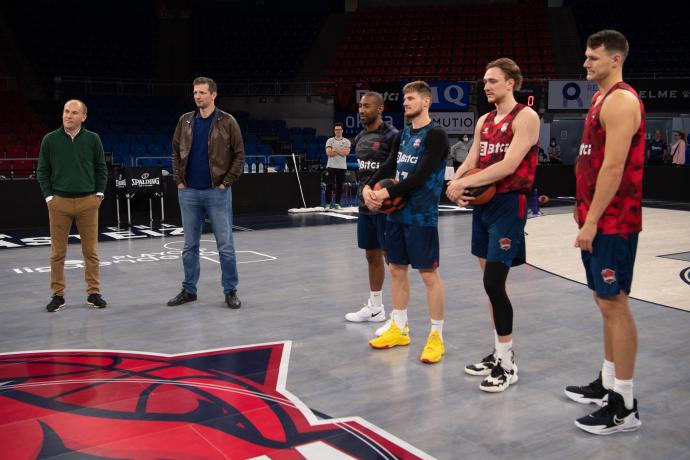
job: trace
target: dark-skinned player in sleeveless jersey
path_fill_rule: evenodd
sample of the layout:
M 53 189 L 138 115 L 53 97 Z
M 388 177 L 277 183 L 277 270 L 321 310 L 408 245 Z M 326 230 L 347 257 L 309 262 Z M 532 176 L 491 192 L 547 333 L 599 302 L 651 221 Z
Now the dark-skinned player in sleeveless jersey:
M 513 308 L 506 292 L 506 279 L 511 268 L 525 263 L 526 256 L 524 233 L 526 218 L 526 193 L 532 188 L 537 164 L 539 131 L 539 117 L 532 109 L 516 102 L 513 94 L 521 87 L 522 77 L 519 67 L 512 59 L 502 58 L 488 63 L 483 80 L 486 96 L 489 102 L 495 104 L 496 109 L 479 118 L 474 137 L 479 140 L 472 145 L 467 159 L 457 170 L 447 189 L 447 197 L 460 205 L 471 204 L 473 198 L 464 194 L 466 189 L 496 182 L 496 196 L 486 204 L 474 207 L 472 226 L 472 254 L 478 257 L 483 274 L 483 284 L 490 301 L 490 311 L 494 329 L 494 351 L 479 362 L 465 367 L 466 373 L 485 377 L 478 388 L 488 392 L 502 392 L 518 381 L 518 371 L 513 350 Z M 474 168 L 480 168 L 481 172 L 462 178 L 465 172 Z

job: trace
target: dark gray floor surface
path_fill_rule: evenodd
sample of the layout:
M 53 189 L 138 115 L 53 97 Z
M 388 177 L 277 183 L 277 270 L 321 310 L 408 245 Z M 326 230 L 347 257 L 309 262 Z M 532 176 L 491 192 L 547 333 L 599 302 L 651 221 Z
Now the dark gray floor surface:
M 360 416 L 437 458 L 568 458 L 657 459 L 689 458 L 687 421 L 690 410 L 690 369 L 686 347 L 690 321 L 689 313 L 633 300 L 631 304 L 639 326 L 639 350 L 635 387 L 643 426 L 639 432 L 602 437 L 587 434 L 574 427 L 573 420 L 596 409 L 571 402 L 562 394 L 565 384 L 585 384 L 595 378 L 602 361 L 601 318 L 586 287 L 525 265 L 511 270 L 508 289 L 515 311 L 515 349 L 521 380 L 502 395 L 479 392 L 479 379 L 464 374 L 463 366 L 491 352 L 493 340 L 478 264 L 469 252 L 471 216 L 457 215 L 440 218 L 441 274 L 446 290 L 445 359 L 435 366 L 418 361 L 429 327 L 423 286 L 417 272 L 411 272 L 411 300 L 409 310 L 412 346 L 377 352 L 366 346 L 377 325 L 346 323 L 344 314 L 358 309 L 368 296 L 365 258 L 355 241 L 356 224 L 329 225 L 235 233 L 236 248 L 238 252 L 242 309 L 234 311 L 224 307 L 220 283 L 220 271 L 212 253 L 203 260 L 198 302 L 173 309 L 164 304 L 179 291 L 182 275 L 181 260 L 172 253 L 164 254 L 168 259 L 143 261 L 141 255 L 169 251 L 164 246 L 180 248 L 181 236 L 100 243 L 101 261 L 136 260 L 101 267 L 102 293 L 110 305 L 103 311 L 86 307 L 82 269 L 68 269 L 67 309 L 51 315 L 44 308 L 49 296 L 49 273 L 36 273 L 35 268 L 48 266 L 48 246 L 0 252 L 0 352 L 63 349 L 113 349 L 173 353 L 286 340 L 293 341 L 286 388 L 311 408 L 333 417 Z M 79 245 L 70 245 L 68 259 L 80 260 Z M 389 279 L 384 286 L 384 303 L 390 312 Z M 212 252 L 214 243 L 204 245 Z

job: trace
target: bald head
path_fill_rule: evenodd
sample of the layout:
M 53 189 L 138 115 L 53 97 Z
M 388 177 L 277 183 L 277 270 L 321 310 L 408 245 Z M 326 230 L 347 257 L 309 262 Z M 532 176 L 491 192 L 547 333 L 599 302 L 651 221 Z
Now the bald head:
M 84 102 L 80 100 L 76 99 L 73 99 L 69 100 L 65 103 L 64 108 L 67 108 L 68 105 L 77 104 L 81 110 L 84 115 L 87 115 L 87 108 Z
M 62 117 L 64 129 L 73 134 L 79 131 L 83 122 L 85 121 L 87 109 L 85 104 L 82 101 L 75 99 L 66 102 L 63 109 L 63 113 Z

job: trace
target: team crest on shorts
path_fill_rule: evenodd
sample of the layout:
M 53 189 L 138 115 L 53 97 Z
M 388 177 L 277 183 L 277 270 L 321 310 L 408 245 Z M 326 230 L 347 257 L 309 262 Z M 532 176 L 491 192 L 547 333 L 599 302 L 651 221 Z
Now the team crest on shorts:
M 609 268 L 606 268 L 601 271 L 601 275 L 603 280 L 606 284 L 613 284 L 616 280 L 616 275 L 615 271 Z
M 511 247 L 511 239 L 504 237 L 505 238 L 500 238 L 499 241 L 500 248 L 505 251 L 508 251 Z
M 75 458 L 166 458 L 170 459 L 211 458 L 298 458 L 308 460 L 326 458 L 350 459 L 359 458 L 431 458 L 427 454 L 358 417 L 332 419 L 314 412 L 285 388 L 291 341 L 280 342 L 173 355 L 129 351 L 77 350 L 41 351 L 0 354 L 0 443 L 3 459 L 64 457 Z

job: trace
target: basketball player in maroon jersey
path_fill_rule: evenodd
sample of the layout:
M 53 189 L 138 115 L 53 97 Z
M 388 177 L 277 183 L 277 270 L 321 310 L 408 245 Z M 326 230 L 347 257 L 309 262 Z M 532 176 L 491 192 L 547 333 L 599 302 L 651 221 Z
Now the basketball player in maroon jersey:
M 637 346 L 636 326 L 628 302 L 638 237 L 641 227 L 641 204 L 643 168 L 645 152 L 645 113 L 643 105 L 636 91 L 623 81 L 622 68 L 629 49 L 627 40 L 621 33 L 613 30 L 603 30 L 588 37 L 584 66 L 587 71 L 587 80 L 597 82 L 599 90 L 594 96 L 586 119 L 576 167 L 576 199 L 575 218 L 580 230 L 574 244 L 580 248 L 589 288 L 594 291 L 594 299 L 603 317 L 604 343 L 604 362 L 600 376 L 586 387 L 568 386 L 565 390 L 566 395 L 577 402 L 597 404 L 604 407 L 575 421 L 577 427 L 594 434 L 609 434 L 617 432 L 638 430 L 641 425 L 637 408 L 637 402 L 633 397 L 633 377 Z
M 516 102 L 513 92 L 520 89 L 522 77 L 519 67 L 512 59 L 502 58 L 488 63 L 484 77 L 484 90 L 489 102 L 495 104 L 495 110 L 479 118 L 474 137 L 480 141 L 473 143 L 466 161 L 458 169 L 448 186 L 447 197 L 461 205 L 469 204 L 474 199 L 463 194 L 467 188 L 496 183 L 497 191 L 495 197 L 486 204 L 473 207 L 472 254 L 478 257 L 483 273 L 483 283 L 491 304 L 490 310 L 494 329 L 494 351 L 478 363 L 466 366 L 465 371 L 470 375 L 486 376 L 479 386 L 481 390 L 489 392 L 502 392 L 518 380 L 517 369 L 512 348 L 513 308 L 507 295 L 505 285 L 510 268 L 525 263 L 524 229 L 526 217 L 526 194 L 532 187 L 535 175 L 538 152 L 539 126 L 539 117 L 532 109 Z M 483 170 L 473 175 L 462 177 L 465 172 L 477 167 Z

